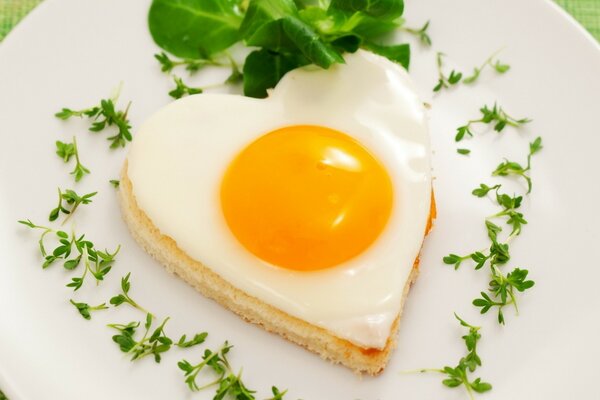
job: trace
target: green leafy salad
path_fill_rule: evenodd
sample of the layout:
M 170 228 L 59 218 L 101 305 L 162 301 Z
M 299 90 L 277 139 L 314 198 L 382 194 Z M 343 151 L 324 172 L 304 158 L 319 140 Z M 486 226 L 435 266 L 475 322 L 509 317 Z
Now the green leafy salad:
M 405 27 L 403 16 L 404 0 L 295 0 L 154 0 L 149 13 L 149 29 L 154 40 L 163 50 L 182 59 L 174 62 L 164 53 L 156 56 L 163 66 L 163 71 L 168 72 L 176 65 L 185 65 L 192 72 L 205 65 L 230 65 L 233 71 L 229 81 L 241 78 L 245 95 L 260 98 L 266 97 L 267 89 L 274 87 L 285 73 L 300 66 L 315 64 L 325 69 L 337 63 L 344 63 L 344 52 L 352 53 L 362 48 L 381 55 L 408 68 L 410 60 L 410 48 L 408 44 L 388 44 L 390 35 L 400 29 L 419 36 L 424 43 L 431 43 L 426 31 L 428 24 L 419 30 Z M 246 57 L 241 73 L 227 51 L 239 43 L 253 49 Z M 185 92 L 182 81 L 178 78 L 178 87 Z

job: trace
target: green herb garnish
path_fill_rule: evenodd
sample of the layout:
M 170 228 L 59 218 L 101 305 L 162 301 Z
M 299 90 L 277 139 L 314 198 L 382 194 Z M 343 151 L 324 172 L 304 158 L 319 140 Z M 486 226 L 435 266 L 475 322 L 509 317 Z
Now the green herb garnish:
M 129 272 L 125 277 L 121 278 L 121 285 L 122 293 L 111 298 L 109 303 L 116 307 L 122 304 L 126 303 L 139 310 L 147 314 L 151 315 L 152 314 L 142 307 L 129 296 L 129 292 L 131 285 L 129 280 L 131 273 Z
M 84 319 L 89 320 L 91 319 L 91 312 L 99 310 L 104 310 L 109 308 L 107 307 L 106 307 L 105 303 L 95 306 L 90 306 L 89 304 L 76 302 L 75 301 L 71 299 L 70 302 L 77 310 Z
M 488 66 L 494 69 L 497 73 L 502 74 L 506 73 L 510 68 L 509 64 L 504 64 L 495 58 L 500 51 L 497 51 L 491 56 L 479 67 L 474 67 L 472 75 L 463 78 L 463 72 L 452 70 L 448 76 L 443 71 L 443 58 L 445 54 L 438 52 L 437 55 L 438 82 L 432 91 L 438 92 L 443 88 L 449 88 L 452 86 L 456 85 L 461 81 L 466 84 L 472 84 L 478 79 L 482 71 Z
M 113 180 L 115 179 L 109 181 L 109 183 L 116 189 L 118 189 L 120 185 L 120 180 Z
M 473 137 L 472 125 L 480 123 L 485 124 L 493 124 L 494 131 L 501 132 L 506 126 L 519 127 L 532 121 L 527 118 L 516 119 L 507 114 L 502 108 L 495 104 L 491 109 L 486 105 L 480 109 L 482 115 L 481 118 L 468 121 L 468 123 L 458 128 L 455 137 L 455 141 L 458 142 L 464 139 L 466 135 Z
M 500 192 L 501 184 L 490 186 L 483 183 L 472 191 L 473 195 L 480 198 L 488 196 L 492 191 L 495 195 L 493 198 L 501 210 L 485 218 L 485 225 L 490 243 L 489 249 L 477 251 L 463 256 L 452 253 L 443 258 L 443 262 L 457 269 L 466 261 L 472 261 L 475 270 L 479 270 L 489 263 L 490 279 L 487 292 L 481 292 L 481 297 L 476 299 L 472 302 L 474 306 L 479 307 L 482 314 L 487 313 L 490 309 L 497 307 L 499 324 L 505 324 L 504 307 L 512 304 L 518 316 L 517 292 L 523 292 L 534 286 L 534 281 L 527 280 L 528 270 L 517 268 L 505 275 L 498 267 L 510 261 L 510 251 L 509 242 L 521 233 L 523 226 L 527 224 L 527 220 L 519 210 L 524 196 L 506 194 Z M 527 181 L 529 194 L 532 187 L 531 177 L 526 173 L 531 169 L 531 156 L 542 150 L 542 139 L 539 137 L 529 144 L 529 153 L 527 159 L 527 165 L 524 169 L 520 164 L 509 161 L 503 162 L 492 174 L 501 176 L 514 175 L 522 177 Z M 500 241 L 498 235 L 503 231 L 502 227 L 493 222 L 498 219 L 504 219 L 506 224 L 512 229 L 504 241 Z
M 482 393 L 492 390 L 492 384 L 482 381 L 480 377 L 472 380 L 469 375 L 475 371 L 482 363 L 479 355 L 477 352 L 477 345 L 481 337 L 480 331 L 481 327 L 471 325 L 462 319 L 455 313 L 454 315 L 461 325 L 469 329 L 468 334 L 462 337 L 465 343 L 467 350 L 467 354 L 461 358 L 458 364 L 454 367 L 446 366 L 442 369 L 423 369 L 418 372 L 437 372 L 447 375 L 442 384 L 450 388 L 454 388 L 463 386 L 466 390 L 470 399 L 474 399 L 474 393 Z
M 127 324 L 109 324 L 108 326 L 119 331 L 119 334 L 113 336 L 112 340 L 119 345 L 121 351 L 132 355 L 131 361 L 133 361 L 152 355 L 156 363 L 160 363 L 162 357 L 162 353 L 169 351 L 173 345 L 183 348 L 188 348 L 203 343 L 207 336 L 207 333 L 196 334 L 193 339 L 189 341 L 185 340 L 185 335 L 176 343 L 165 334 L 165 326 L 170 317 L 165 318 L 161 324 L 150 333 L 153 323 L 153 315 L 147 312 L 144 326 L 145 332 L 140 340 L 135 339 L 135 334 L 141 323 L 139 322 L 131 322 Z
M 165 335 L 164 328 L 169 319 L 168 317 L 164 319 L 162 323 L 149 335 L 153 320 L 152 315 L 148 313 L 146 317 L 146 321 L 144 325 L 145 331 L 142 338 L 138 341 L 135 338 L 136 329 L 140 326 L 140 322 L 132 322 L 126 325 L 118 324 L 109 324 L 108 326 L 115 329 L 121 333 L 113 336 L 112 340 L 119 345 L 120 351 L 132 354 L 131 362 L 149 355 L 153 355 L 156 363 L 160 363 L 161 359 L 161 354 L 169 350 L 173 342 L 170 338 Z
M 117 255 L 120 249 L 120 245 L 112 253 L 107 250 L 103 251 L 97 250 L 92 242 L 85 239 L 85 235 L 77 236 L 73 231 L 70 235 L 66 232 L 35 224 L 30 220 L 22 220 L 18 222 L 32 229 L 37 229 L 42 231 L 38 244 L 41 255 L 44 259 L 42 268 L 47 268 L 59 260 L 63 261 L 63 267 L 67 270 L 75 270 L 83 260 L 84 268 L 82 276 L 72 278 L 70 283 L 66 285 L 76 291 L 81 288 L 88 272 L 93 276 L 97 283 L 103 280 L 105 276 L 111 269 Z M 58 242 L 52 251 L 47 251 L 45 241 L 49 234 L 53 234 L 56 241 Z
M 58 118 L 64 120 L 74 117 L 85 117 L 89 118 L 93 121 L 89 129 L 91 132 L 100 132 L 106 128 L 114 125 L 118 131 L 116 134 L 107 138 L 111 143 L 109 148 L 125 147 L 127 141 L 131 141 L 132 139 L 128 117 L 128 113 L 131 103 L 130 101 L 124 110 L 116 110 L 116 104 L 119 96 L 120 88 L 113 97 L 108 99 L 102 99 L 99 105 L 84 109 L 78 110 L 73 110 L 65 107 L 54 115 Z
M 438 71 L 438 82 L 433 89 L 434 92 L 439 92 L 443 88 L 448 88 L 457 84 L 461 81 L 462 77 L 462 73 L 454 70 L 451 70 L 450 74 L 447 77 L 443 71 L 443 58 L 446 54 L 439 52 L 436 55 L 436 63 Z
M 508 305 L 513 305 L 518 316 L 518 305 L 515 291 L 522 292 L 534 286 L 535 282 L 531 280 L 527 280 L 528 270 L 517 268 L 505 275 L 495 266 L 492 266 L 492 277 L 489 283 L 488 293 L 481 292 L 481 298 L 474 299 L 472 304 L 477 307 L 481 308 L 480 313 L 484 314 L 494 307 L 498 307 L 498 323 L 505 324 L 503 308 Z
M 84 240 L 83 234 L 78 240 L 73 238 L 75 246 L 81 254 L 74 259 L 66 261 L 64 265 L 65 269 L 74 269 L 83 259 L 84 269 L 83 274 L 79 277 L 73 277 L 70 282 L 66 286 L 71 288 L 75 291 L 81 288 L 88 272 L 93 276 L 98 285 L 110 271 L 117 255 L 120 249 L 120 245 L 112 254 L 107 250 L 103 251 L 95 250 L 92 243 Z
M 421 28 L 417 29 L 416 28 L 402 27 L 402 31 L 403 30 L 414 35 L 418 37 L 422 44 L 426 46 L 431 46 L 432 42 L 430 37 L 427 31 L 429 27 L 431 21 L 427 21 Z
M 255 400 L 255 391 L 248 388 L 242 380 L 241 373 L 234 373 L 226 356 L 233 346 L 226 341 L 217 351 L 205 350 L 200 363 L 194 365 L 184 359 L 178 363 L 178 367 L 184 372 L 185 382 L 191 391 L 198 391 L 212 387 L 216 387 L 214 399 L 233 398 L 240 400 Z M 204 370 L 208 370 L 217 375 L 216 379 L 210 380 L 206 383 L 198 384 L 198 374 Z M 282 400 L 287 391 L 280 391 L 277 387 L 272 387 L 273 396 L 270 400 Z
M 97 192 L 90 193 L 80 196 L 74 191 L 70 189 L 65 190 L 63 193 L 59 187 L 58 189 L 58 203 L 57 207 L 50 212 L 49 217 L 49 221 L 55 221 L 59 217 L 61 212 L 67 215 L 63 223 L 67 221 L 75 212 L 79 205 L 83 204 L 84 205 L 88 204 L 92 202 L 91 198 L 97 194 Z M 62 204 L 64 200 L 65 204 Z
M 478 197 L 484 197 L 490 190 L 495 190 L 496 194 L 495 199 L 497 203 L 501 208 L 501 211 L 489 216 L 485 220 L 485 225 L 490 242 L 490 246 L 488 250 L 476 251 L 468 255 L 462 256 L 451 254 L 443 258 L 443 262 L 449 265 L 453 265 L 457 270 L 463 262 L 467 260 L 473 260 L 475 270 L 479 270 L 489 261 L 491 267 L 507 263 L 510 259 L 510 254 L 508 242 L 513 238 L 520 234 L 522 226 L 527 223 L 522 213 L 517 211 L 521 204 L 522 200 L 522 196 L 510 196 L 499 192 L 501 185 L 497 185 L 490 187 L 482 183 L 479 187 L 472 192 Z M 498 234 L 503 231 L 501 227 L 495 224 L 492 220 L 497 218 L 506 218 L 506 224 L 512 227 L 512 231 L 504 242 L 499 242 Z
M 497 73 L 502 74 L 506 73 L 510 69 L 510 65 L 506 64 L 503 64 L 500 60 L 496 59 L 496 55 L 502 50 L 499 50 L 493 54 L 479 67 L 474 67 L 472 75 L 464 78 L 463 83 L 468 84 L 474 83 L 479 77 L 481 73 L 486 67 L 490 67 L 494 69 Z
M 211 59 L 181 59 L 177 60 L 170 57 L 164 52 L 154 54 L 155 59 L 160 63 L 161 67 L 161 71 L 168 73 L 172 72 L 175 68 L 180 66 L 184 66 L 187 71 L 192 74 L 198 71 L 202 68 L 209 65 L 214 66 L 223 66 L 223 64 Z
M 73 137 L 73 143 L 65 143 L 60 141 L 56 141 L 56 154 L 67 164 L 73 155 L 76 161 L 75 167 L 70 174 L 73 175 L 76 182 L 80 181 L 83 176 L 90 173 L 90 170 L 81 164 L 78 151 L 76 139 L 77 138 Z
M 174 97 L 172 98 L 178 99 L 184 96 L 202 93 L 204 89 L 197 87 L 190 87 L 185 84 L 182 79 L 176 76 L 172 76 L 176 86 L 174 89 L 169 92 L 169 96 Z
M 532 182 L 530 177 L 528 174 L 531 168 L 531 157 L 542 149 L 542 141 L 541 137 L 537 137 L 534 141 L 529 144 L 529 153 L 527 157 L 527 163 L 525 167 L 518 163 L 513 161 L 506 160 L 499 164 L 492 174 L 494 176 L 517 176 L 525 179 L 528 189 L 527 193 L 530 193 L 532 189 Z

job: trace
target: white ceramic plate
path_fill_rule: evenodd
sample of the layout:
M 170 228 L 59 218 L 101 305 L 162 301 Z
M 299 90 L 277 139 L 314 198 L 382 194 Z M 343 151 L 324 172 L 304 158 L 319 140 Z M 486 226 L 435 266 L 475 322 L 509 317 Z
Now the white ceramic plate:
M 159 366 L 150 358 L 132 364 L 116 347 L 105 324 L 139 319 L 141 315 L 126 307 L 94 314 L 92 321 L 82 320 L 68 302 L 71 297 L 92 303 L 106 301 L 118 291 L 119 277 L 132 270 L 132 295 L 159 316 L 171 316 L 167 331 L 171 336 L 208 330 L 210 347 L 229 339 L 235 346 L 230 359 L 236 368 L 243 367 L 248 386 L 259 389 L 259 398 L 266 398 L 272 384 L 289 389 L 290 399 L 466 399 L 465 391 L 444 388 L 439 375 L 405 375 L 399 371 L 455 364 L 463 353 L 462 330 L 451 315 L 455 311 L 483 329 L 480 350 L 484 366 L 476 372 L 495 387 L 484 399 L 599 399 L 600 321 L 598 287 L 600 276 L 595 253 L 600 238 L 597 206 L 600 195 L 600 141 L 597 118 L 600 110 L 600 52 L 597 43 L 554 4 L 543 0 L 424 0 L 408 2 L 406 16 L 413 26 L 430 19 L 434 50 L 414 45 L 411 71 L 420 86 L 424 100 L 432 102 L 431 123 L 439 218 L 423 250 L 422 273 L 406 304 L 398 346 L 386 371 L 379 377 L 361 379 L 342 367 L 332 366 L 304 350 L 245 322 L 203 297 L 152 260 L 131 239 L 119 215 L 115 192 L 107 180 L 117 178 L 125 150 L 108 151 L 104 133 L 96 137 L 86 132 L 86 122 L 62 123 L 52 116 L 61 106 L 89 106 L 124 81 L 122 100 L 133 100 L 131 117 L 134 128 L 156 109 L 168 103 L 169 79 L 161 74 L 152 56 L 157 50 L 145 26 L 148 0 L 47 0 L 10 34 L 0 49 L 0 387 L 14 400 L 53 399 L 212 398 L 212 391 L 190 394 L 175 363 L 182 358 L 199 361 L 202 349 L 169 351 Z M 486 285 L 487 274 L 466 267 L 457 272 L 440 261 L 449 252 L 463 253 L 484 246 L 486 239 L 481 220 L 494 209 L 491 202 L 474 198 L 468 193 L 481 182 L 491 182 L 489 174 L 503 156 L 524 160 L 528 142 L 538 135 L 544 136 L 545 148 L 533 161 L 534 190 L 523 206 L 529 224 L 513 245 L 513 266 L 529 267 L 537 286 L 520 300 L 521 316 L 517 317 L 508 309 L 506 327 L 497 326 L 494 315 L 480 316 L 470 302 Z M 117 263 L 106 282 L 96 288 L 91 285 L 74 294 L 64 286 L 69 276 L 59 265 L 42 272 L 34 233 L 16 224 L 17 219 L 30 218 L 41 223 L 54 205 L 56 187 L 73 187 L 68 167 L 54 156 L 54 141 L 79 135 L 80 151 L 92 174 L 74 187 L 80 191 L 100 191 L 93 204 L 78 211 L 75 227 L 101 246 L 124 245 Z M 470 157 L 457 156 L 453 139 L 455 127 L 478 115 L 478 107 L 498 101 L 510 113 L 535 119 L 522 131 L 507 129 L 501 136 L 485 130 L 466 146 L 474 150 Z M 431 97 L 436 75 L 434 64 L 435 49 L 449 54 L 448 65 L 466 71 L 505 45 L 501 58 L 513 67 L 504 77 L 486 70 L 480 83 Z M 218 71 L 202 73 L 193 82 L 214 81 Z

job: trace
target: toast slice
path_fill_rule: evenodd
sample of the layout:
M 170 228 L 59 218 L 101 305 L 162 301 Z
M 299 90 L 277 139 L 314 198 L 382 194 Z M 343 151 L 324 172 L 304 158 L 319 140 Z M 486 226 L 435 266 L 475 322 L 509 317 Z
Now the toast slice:
M 376 375 L 383 371 L 395 346 L 402 311 L 402 307 L 394 322 L 384 349 L 363 348 L 343 339 L 338 338 L 323 328 L 313 325 L 290 315 L 248 294 L 232 285 L 206 266 L 190 257 L 178 247 L 174 240 L 160 232 L 144 212 L 137 205 L 131 182 L 127 174 L 127 161 L 122 170 L 119 194 L 122 215 L 132 235 L 142 248 L 166 268 L 170 272 L 176 274 L 205 296 L 214 300 L 249 322 L 259 325 L 268 331 L 278 334 L 290 341 L 298 344 L 332 362 L 341 364 L 360 374 Z M 414 263 L 410 276 L 403 290 L 402 303 L 403 305 L 410 289 L 418 274 L 419 258 Z M 435 204 L 433 200 L 426 234 L 430 230 L 432 221 L 435 217 Z

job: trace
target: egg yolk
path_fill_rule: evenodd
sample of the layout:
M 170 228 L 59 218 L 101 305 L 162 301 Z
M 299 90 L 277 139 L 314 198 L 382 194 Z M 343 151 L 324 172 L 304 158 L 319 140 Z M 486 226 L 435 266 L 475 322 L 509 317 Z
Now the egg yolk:
M 358 255 L 370 246 L 383 231 L 391 213 L 393 197 L 392 183 L 383 165 L 359 143 L 344 133 L 320 126 L 289 126 L 264 135 L 244 149 L 230 164 L 222 181 L 220 199 L 223 213 L 230 230 L 247 250 L 268 263 L 288 269 L 306 271 L 333 267 Z

